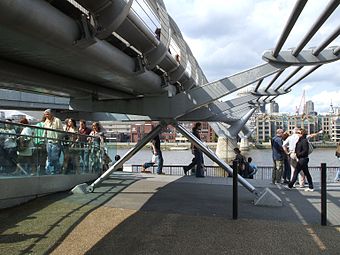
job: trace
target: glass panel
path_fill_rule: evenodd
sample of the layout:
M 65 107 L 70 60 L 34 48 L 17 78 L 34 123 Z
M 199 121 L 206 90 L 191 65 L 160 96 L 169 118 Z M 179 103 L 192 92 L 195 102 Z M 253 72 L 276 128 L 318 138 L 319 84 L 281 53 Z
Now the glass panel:
M 104 170 L 108 169 L 112 161 L 107 152 L 104 136 L 95 136 L 83 135 L 76 133 L 62 131 L 43 128 L 43 123 L 38 123 L 34 126 L 15 123 L 8 121 L 0 121 L 0 178 L 14 177 L 65 174 L 75 174 L 100 173 Z M 116 152 L 116 143 L 110 142 L 110 149 L 111 155 Z

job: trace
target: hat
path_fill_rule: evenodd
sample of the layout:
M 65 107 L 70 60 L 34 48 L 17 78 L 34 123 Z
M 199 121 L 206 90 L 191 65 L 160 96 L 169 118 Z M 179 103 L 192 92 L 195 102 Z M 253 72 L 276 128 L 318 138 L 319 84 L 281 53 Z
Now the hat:
M 51 109 L 47 109 L 43 112 L 46 113 L 51 113 Z

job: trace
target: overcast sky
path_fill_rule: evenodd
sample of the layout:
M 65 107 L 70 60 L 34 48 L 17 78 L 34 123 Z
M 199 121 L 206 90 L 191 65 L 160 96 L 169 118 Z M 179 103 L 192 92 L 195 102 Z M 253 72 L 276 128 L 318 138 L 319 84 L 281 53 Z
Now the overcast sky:
M 200 0 L 164 0 L 168 12 L 175 20 L 198 62 L 202 68 L 209 81 L 220 79 L 263 63 L 262 54 L 265 50 L 273 49 L 287 21 L 296 1 L 292 0 L 216 0 L 212 1 Z M 334 106 L 340 106 L 340 61 L 322 66 L 294 87 L 291 93 L 277 98 L 281 111 L 288 112 L 295 112 L 296 107 L 299 103 L 305 89 L 306 100 L 312 100 L 315 105 L 315 110 L 319 112 L 327 112 L 332 100 Z M 309 0 L 300 16 L 296 25 L 285 44 L 283 50 L 297 46 L 329 1 L 323 0 Z M 317 45 L 340 25 L 340 7 L 338 8 L 306 47 L 313 47 Z M 330 46 L 340 45 L 339 36 Z M 271 78 L 264 80 L 263 86 L 267 85 Z M 302 68 L 301 73 L 302 75 L 309 68 Z

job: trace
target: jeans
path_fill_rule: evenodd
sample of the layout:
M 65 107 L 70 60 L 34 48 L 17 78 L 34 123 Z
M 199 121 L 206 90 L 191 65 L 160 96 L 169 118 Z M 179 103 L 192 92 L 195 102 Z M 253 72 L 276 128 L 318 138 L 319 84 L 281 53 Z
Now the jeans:
M 272 182 L 273 184 L 277 183 L 281 183 L 282 174 L 283 170 L 283 160 L 275 160 L 274 163 L 274 168 L 272 174 Z
M 187 166 L 183 168 L 187 171 L 191 169 L 196 165 L 196 177 L 200 177 L 204 176 L 203 161 L 203 154 L 200 150 L 196 149 L 192 152 L 194 153 L 194 157 L 192 161 L 188 166 Z
M 80 157 L 80 165 L 83 173 L 84 172 L 89 172 L 89 151 L 88 147 L 84 147 L 86 146 L 82 147 L 81 146 Z
M 59 159 L 60 159 L 61 149 L 61 145 L 58 143 L 50 143 L 50 142 L 46 144 L 47 155 L 46 174 L 60 174 L 61 172 L 61 165 Z
M 146 169 L 156 164 L 157 164 L 157 172 L 158 174 L 162 173 L 163 164 L 164 160 L 163 161 L 162 153 L 161 151 L 157 151 L 157 155 L 155 157 L 155 162 L 150 162 L 152 161 L 143 164 L 144 169 Z
M 163 163 L 164 161 L 162 156 L 162 152 L 160 151 L 156 152 L 158 153 L 156 157 L 157 171 L 158 174 L 162 173 Z
M 284 164 L 283 179 L 285 181 L 290 181 L 291 177 L 291 168 L 290 163 L 287 157 L 285 157 L 284 160 Z
M 337 182 L 335 181 L 340 181 L 340 169 L 337 169 L 337 171 L 334 181 Z

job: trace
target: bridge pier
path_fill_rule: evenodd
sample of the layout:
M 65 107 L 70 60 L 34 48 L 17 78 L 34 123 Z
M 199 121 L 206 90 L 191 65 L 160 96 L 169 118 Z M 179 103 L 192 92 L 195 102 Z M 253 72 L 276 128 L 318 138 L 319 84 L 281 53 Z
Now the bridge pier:
M 241 138 L 240 147 L 241 152 L 249 151 L 249 142 L 248 138 L 244 137 L 245 138 Z
M 237 143 L 236 140 L 225 137 L 220 136 L 218 139 L 216 150 L 216 155 L 222 160 L 230 164 L 235 157 L 234 148 L 237 147 Z

